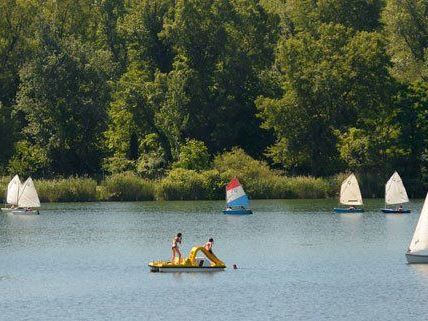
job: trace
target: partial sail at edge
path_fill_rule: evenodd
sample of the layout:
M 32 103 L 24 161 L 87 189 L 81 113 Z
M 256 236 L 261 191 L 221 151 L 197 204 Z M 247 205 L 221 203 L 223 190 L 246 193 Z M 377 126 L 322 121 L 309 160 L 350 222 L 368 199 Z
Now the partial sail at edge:
M 411 253 L 420 252 L 428 252 L 428 198 L 428 194 L 427 194 L 420 216 L 413 236 L 412 240 L 410 244 L 409 249 Z

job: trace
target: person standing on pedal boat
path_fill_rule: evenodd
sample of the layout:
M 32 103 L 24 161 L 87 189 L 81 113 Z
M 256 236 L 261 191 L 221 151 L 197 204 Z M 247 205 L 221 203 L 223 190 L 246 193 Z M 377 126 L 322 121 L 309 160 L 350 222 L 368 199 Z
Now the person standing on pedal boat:
M 178 233 L 173 239 L 172 244 L 172 255 L 171 262 L 173 262 L 174 263 L 176 255 L 177 254 L 178 254 L 179 262 L 181 261 L 181 257 L 182 257 L 178 244 L 181 244 L 182 242 L 182 233 Z

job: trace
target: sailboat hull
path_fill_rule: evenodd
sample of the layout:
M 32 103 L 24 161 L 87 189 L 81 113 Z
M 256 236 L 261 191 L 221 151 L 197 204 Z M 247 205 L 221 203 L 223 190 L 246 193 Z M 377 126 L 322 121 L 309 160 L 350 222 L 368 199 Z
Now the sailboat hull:
M 14 209 L 16 210 L 12 211 L 12 214 L 17 215 L 39 215 L 39 210 L 35 209 L 28 210 L 24 209 Z
M 227 209 L 222 211 L 224 212 L 222 213 L 229 215 L 248 215 L 253 214 L 252 210 L 248 209 Z
M 364 212 L 364 209 L 360 208 L 351 209 L 345 208 L 334 208 L 334 212 L 337 213 L 359 213 Z
M 1 211 L 9 214 L 20 215 L 39 215 L 39 210 L 35 209 L 28 210 L 21 208 L 1 208 Z
M 411 210 L 404 210 L 404 209 L 400 211 L 401 210 L 391 209 L 383 209 L 381 210 L 383 213 L 392 214 L 407 214 L 411 213 Z
M 1 208 L 1 211 L 6 213 L 11 212 L 15 209 L 11 208 Z
M 411 264 L 428 264 L 428 255 L 417 255 L 409 253 L 406 253 L 406 258 L 408 263 Z

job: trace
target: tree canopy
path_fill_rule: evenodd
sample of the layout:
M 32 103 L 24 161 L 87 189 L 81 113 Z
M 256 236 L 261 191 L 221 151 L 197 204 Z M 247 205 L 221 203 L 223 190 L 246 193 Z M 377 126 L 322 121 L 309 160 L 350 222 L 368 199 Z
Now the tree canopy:
M 404 178 L 428 182 L 428 0 L 243 0 L 47 0 L 0 0 L 0 169 L 5 173 L 26 173 L 38 176 L 98 175 L 130 171 L 147 178 L 158 179 L 173 169 L 177 174 L 181 169 L 199 171 L 208 169 L 224 150 L 242 151 L 264 164 L 292 175 L 327 176 L 350 170 L 384 176 L 395 170 L 402 172 Z

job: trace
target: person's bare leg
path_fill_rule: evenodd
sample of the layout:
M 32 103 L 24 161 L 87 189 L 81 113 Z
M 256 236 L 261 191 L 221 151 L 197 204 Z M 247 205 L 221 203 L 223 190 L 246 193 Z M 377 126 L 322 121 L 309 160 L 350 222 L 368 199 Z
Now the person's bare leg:
M 171 261 L 173 264 L 175 259 L 176 253 L 176 249 L 174 248 L 172 248 L 172 256 Z
M 181 259 L 182 255 L 181 256 L 181 251 L 177 248 L 176 250 L 178 254 L 179 262 L 180 263 L 181 263 Z

